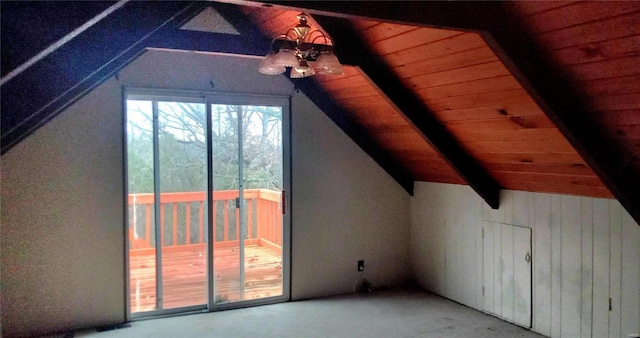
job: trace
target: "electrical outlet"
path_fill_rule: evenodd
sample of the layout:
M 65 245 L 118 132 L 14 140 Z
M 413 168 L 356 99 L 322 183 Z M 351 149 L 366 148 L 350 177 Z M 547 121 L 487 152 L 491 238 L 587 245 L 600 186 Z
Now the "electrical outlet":
M 364 271 L 364 260 L 358 260 L 358 271 Z

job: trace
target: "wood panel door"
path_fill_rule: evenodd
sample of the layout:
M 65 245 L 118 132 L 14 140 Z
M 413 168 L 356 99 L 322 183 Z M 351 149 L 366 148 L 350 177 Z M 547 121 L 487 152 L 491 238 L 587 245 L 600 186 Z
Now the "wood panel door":
M 483 307 L 484 311 L 521 326 L 531 328 L 532 308 L 532 266 L 531 229 L 506 224 L 483 221 Z

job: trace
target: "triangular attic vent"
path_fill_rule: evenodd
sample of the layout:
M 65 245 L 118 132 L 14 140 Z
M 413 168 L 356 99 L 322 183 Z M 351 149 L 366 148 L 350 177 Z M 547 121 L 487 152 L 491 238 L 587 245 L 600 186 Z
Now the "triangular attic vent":
M 216 11 L 212 7 L 207 7 L 206 9 L 181 27 L 181 29 L 219 33 L 228 34 L 240 35 L 240 33 L 227 21 Z

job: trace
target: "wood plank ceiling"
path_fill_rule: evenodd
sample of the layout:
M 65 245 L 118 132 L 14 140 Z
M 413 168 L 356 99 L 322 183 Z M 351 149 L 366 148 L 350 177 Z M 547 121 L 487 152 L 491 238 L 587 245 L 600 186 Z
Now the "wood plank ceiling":
M 407 88 L 417 95 L 469 154 L 478 161 L 503 188 L 527 191 L 560 193 L 611 198 L 611 193 L 500 60 L 478 33 L 439 29 L 411 25 L 352 18 L 351 22 L 376 54 L 380 56 Z M 424 181 L 461 184 L 466 182 L 429 143 L 363 72 L 357 67 L 347 67 L 343 76 L 314 76 L 315 80 L 365 128 L 373 138 L 419 180 Z M 277 36 L 296 24 L 299 11 L 254 7 L 243 10 L 267 36 Z M 526 10 L 519 2 L 512 10 Z M 313 21 L 313 27 L 320 27 Z
M 599 128 L 609 145 L 613 147 L 609 151 L 621 154 L 621 162 L 618 166 L 630 169 L 632 179 L 638 180 L 640 169 L 640 2 L 634 1 L 613 3 L 603 2 L 508 2 L 507 8 L 514 18 L 520 22 L 540 48 L 540 52 L 547 57 L 557 70 L 559 75 L 573 87 L 579 98 L 586 106 L 588 115 L 583 117 Z
M 331 75 L 316 75 L 314 79 L 329 93 L 336 102 L 343 106 L 355 121 L 364 127 L 380 145 L 418 180 L 425 181 L 465 184 L 464 180 L 450 167 L 442 156 L 418 134 L 410 124 L 358 67 L 346 66 L 344 74 L 339 76 Z M 290 28 L 296 25 L 298 21 L 296 17 L 300 12 L 266 8 L 246 7 L 242 9 L 267 36 L 276 36 L 285 32 Z M 314 28 L 326 33 L 320 25 L 311 18 L 310 23 Z M 376 22 L 363 22 L 362 25 L 371 24 L 375 26 Z

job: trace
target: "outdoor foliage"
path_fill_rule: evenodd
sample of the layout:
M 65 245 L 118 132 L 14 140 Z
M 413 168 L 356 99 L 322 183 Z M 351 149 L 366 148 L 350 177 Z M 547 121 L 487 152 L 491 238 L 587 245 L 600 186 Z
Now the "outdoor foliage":
M 212 125 L 213 181 L 215 190 L 238 190 L 238 115 L 242 116 L 244 183 L 245 189 L 260 188 L 282 190 L 281 107 L 223 105 L 212 105 Z M 206 191 L 206 114 L 205 105 L 200 103 L 166 102 L 158 102 L 158 121 L 160 189 L 165 192 Z M 153 164 L 152 103 L 148 101 L 139 101 L 129 100 L 128 105 L 128 171 L 129 193 L 153 193 Z
M 265 189 L 282 190 L 282 111 L 280 107 L 224 105 L 211 105 L 212 169 L 214 190 L 237 190 L 239 186 L 239 163 L 244 167 L 244 189 Z M 205 104 L 199 103 L 158 101 L 158 150 L 159 186 L 161 192 L 181 192 L 206 191 L 207 185 L 206 112 Z M 127 100 L 127 173 L 129 194 L 154 193 L 153 101 Z M 180 244 L 191 242 L 198 236 L 197 229 L 199 211 L 197 203 L 181 203 L 178 207 L 178 231 Z M 136 224 L 136 234 L 144 238 L 144 224 L 138 224 L 147 217 L 154 219 L 153 213 L 148 216 L 143 208 L 130 208 L 130 215 Z M 185 219 L 187 206 L 192 209 L 190 223 L 192 238 L 186 239 L 184 230 L 187 225 Z M 238 119 L 239 115 L 242 119 L 240 132 L 243 139 L 243 154 L 241 162 L 238 153 L 239 136 Z M 170 222 L 166 222 L 164 228 L 166 244 L 173 242 Z M 230 220 L 230 240 L 235 238 L 235 220 L 232 216 Z M 165 220 L 173 220 L 173 210 L 165 208 Z M 218 221 L 222 218 L 222 205 L 217 205 Z M 217 224 L 216 229 L 221 233 L 221 224 Z M 246 237 L 247 230 L 242 229 Z

